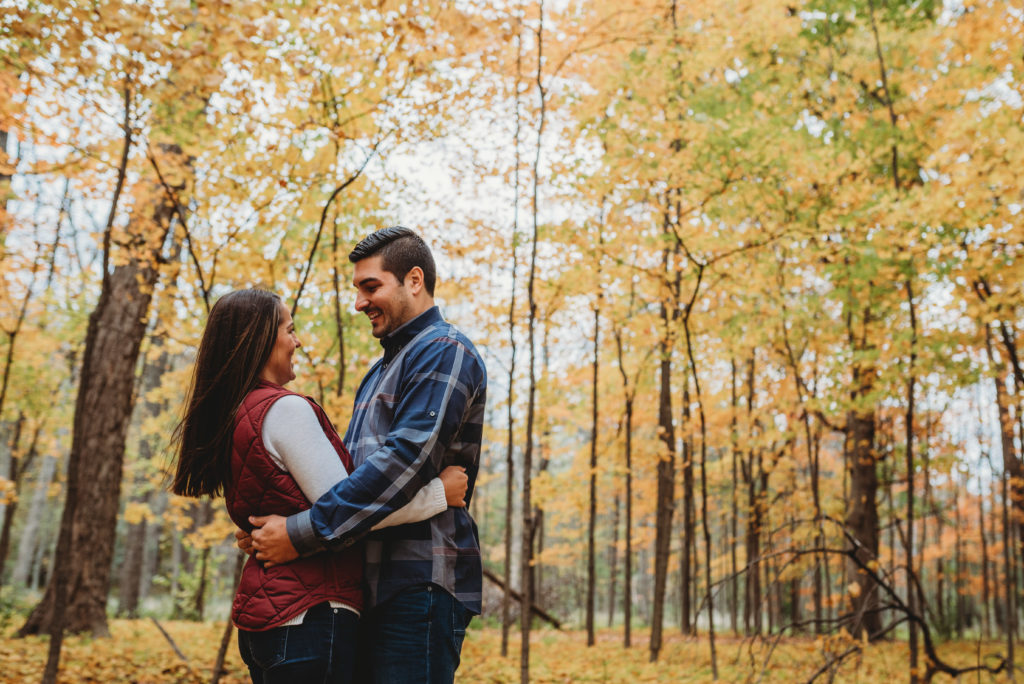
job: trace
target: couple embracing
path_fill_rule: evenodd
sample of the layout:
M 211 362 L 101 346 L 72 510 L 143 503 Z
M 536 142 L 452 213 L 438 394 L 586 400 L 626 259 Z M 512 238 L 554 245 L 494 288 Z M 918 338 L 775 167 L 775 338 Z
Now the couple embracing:
M 172 491 L 191 496 L 224 494 L 230 517 L 239 527 L 238 546 L 250 553 L 233 603 L 232 619 L 239 630 L 239 648 L 254 682 L 453 682 L 468 621 L 481 610 L 481 563 L 477 528 L 467 510 L 479 464 L 486 386 L 485 366 L 469 339 L 441 317 L 433 299 L 436 270 L 430 250 L 418 234 L 401 226 L 373 232 L 352 250 L 357 310 L 366 314 L 385 352 L 359 385 L 350 424 L 342 442 L 322 409 L 314 401 L 283 388 L 293 378 L 292 356 L 299 343 L 290 314 L 278 296 L 262 290 L 240 290 L 221 297 L 211 311 L 200 344 L 184 416 L 174 435 L 179 453 Z

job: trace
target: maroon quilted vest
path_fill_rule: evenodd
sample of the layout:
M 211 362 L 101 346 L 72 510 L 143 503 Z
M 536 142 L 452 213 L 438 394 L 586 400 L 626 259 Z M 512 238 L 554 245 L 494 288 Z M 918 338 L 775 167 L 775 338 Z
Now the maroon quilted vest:
M 252 556 L 247 561 L 233 602 L 232 619 L 236 627 L 251 631 L 262 631 L 281 625 L 308 608 L 325 601 L 339 601 L 359 610 L 362 604 L 362 547 L 357 545 L 341 551 L 321 553 L 267 569 Z M 231 520 L 242 529 L 250 531 L 249 515 L 290 515 L 310 508 L 311 504 L 290 474 L 281 470 L 271 459 L 262 441 L 262 426 L 267 412 L 275 400 L 293 393 L 278 385 L 262 382 L 244 399 L 236 415 L 231 457 L 231 478 L 225 492 L 225 499 Z M 351 457 L 322 409 L 311 399 L 307 397 L 324 431 L 348 471 L 352 470 Z

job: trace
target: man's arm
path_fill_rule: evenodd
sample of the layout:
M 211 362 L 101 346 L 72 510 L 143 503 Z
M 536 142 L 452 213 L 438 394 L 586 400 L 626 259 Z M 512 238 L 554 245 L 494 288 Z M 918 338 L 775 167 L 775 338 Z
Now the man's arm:
M 254 526 L 253 534 L 259 534 L 264 544 L 264 548 L 277 548 L 273 558 L 278 558 L 277 563 L 287 562 L 298 557 L 298 552 L 294 550 L 287 533 L 287 518 L 275 515 L 262 517 L 252 516 L 248 519 Z M 465 508 L 468 480 L 465 467 L 459 466 L 447 466 L 431 484 L 438 482 L 441 486 L 445 505 L 449 508 Z M 416 509 L 417 499 L 426 498 L 429 488 L 423 488 L 411 502 L 375 525 L 374 530 L 386 527 L 424 520 L 423 509 L 427 508 L 424 502 Z M 257 553 L 253 535 L 237 528 L 235 534 L 237 547 L 249 555 L 256 553 L 259 560 L 267 560 L 267 568 L 276 565 L 270 559 L 270 551 L 265 552 L 262 556 Z M 430 498 L 435 495 L 430 491 Z
M 320 549 L 325 541 L 337 540 L 344 546 L 354 543 L 378 522 L 405 504 L 427 482 L 438 474 L 446 450 L 460 429 L 467 406 L 484 380 L 484 370 L 478 359 L 466 346 L 448 337 L 438 337 L 406 359 L 405 378 L 386 440 L 351 476 L 336 485 L 319 499 L 310 510 L 285 519 L 274 516 L 252 519 L 253 524 L 263 528 L 252 533 L 258 559 L 281 563 Z

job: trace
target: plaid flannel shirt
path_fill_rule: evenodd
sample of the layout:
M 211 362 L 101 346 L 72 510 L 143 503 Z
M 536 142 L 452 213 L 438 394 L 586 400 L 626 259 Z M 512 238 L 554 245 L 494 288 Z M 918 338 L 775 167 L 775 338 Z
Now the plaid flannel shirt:
M 470 502 L 479 465 L 486 389 L 486 369 L 472 343 L 433 307 L 381 340 L 386 354 L 368 372 L 357 392 L 352 419 L 344 439 L 357 469 L 321 497 L 311 509 L 288 518 L 288 536 L 302 555 L 337 544 L 348 546 L 367 535 L 365 575 L 370 607 L 383 602 L 406 587 L 430 583 L 447 590 L 471 612 L 481 612 L 482 571 L 477 527 L 466 508 L 450 508 L 428 520 L 369 532 L 372 526 L 408 502 L 418 490 L 451 464 L 464 466 L 470 481 L 465 501 Z

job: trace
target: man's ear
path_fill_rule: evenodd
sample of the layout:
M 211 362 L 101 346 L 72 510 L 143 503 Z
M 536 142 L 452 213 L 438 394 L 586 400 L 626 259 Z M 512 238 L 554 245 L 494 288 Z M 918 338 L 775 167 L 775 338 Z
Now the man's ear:
M 422 269 L 418 266 L 413 266 L 406 275 L 404 281 L 405 288 L 411 292 L 414 296 L 419 294 L 424 289 L 424 275 Z

